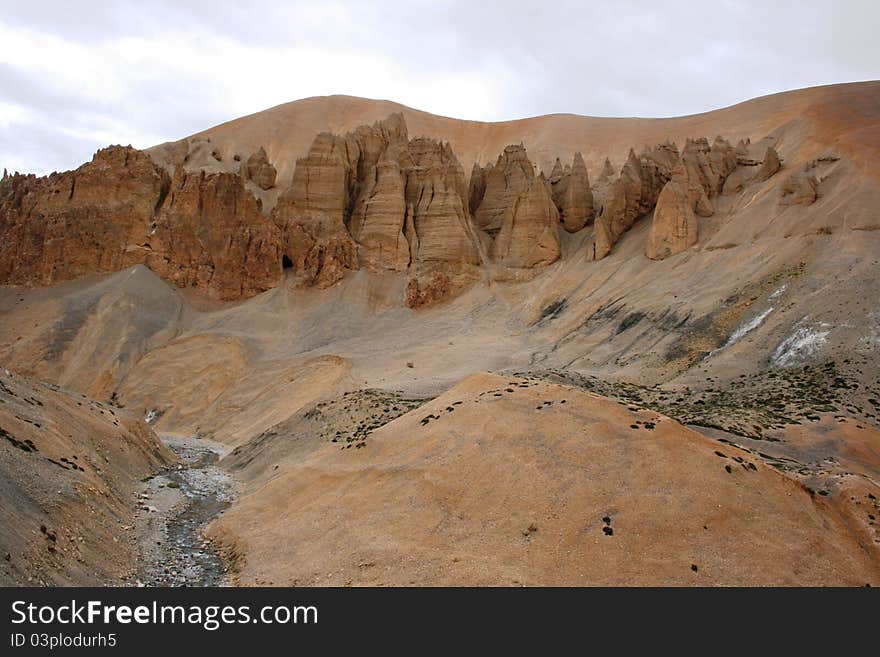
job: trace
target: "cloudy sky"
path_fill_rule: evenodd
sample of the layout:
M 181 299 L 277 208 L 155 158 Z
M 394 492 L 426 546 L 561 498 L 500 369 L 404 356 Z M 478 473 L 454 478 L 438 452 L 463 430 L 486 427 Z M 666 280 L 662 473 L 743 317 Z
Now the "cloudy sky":
M 610 116 L 671 116 L 705 111 L 767 93 L 819 84 L 880 78 L 880 4 L 876 0 L 794 1 L 748 0 L 553 2 L 428 0 L 259 2 L 237 1 L 0 0 L 0 167 L 42 173 L 76 167 L 104 145 L 117 142 L 142 147 L 181 137 L 229 119 L 299 98 L 338 93 L 395 100 L 433 113 L 478 120 L 500 120 L 557 112 Z

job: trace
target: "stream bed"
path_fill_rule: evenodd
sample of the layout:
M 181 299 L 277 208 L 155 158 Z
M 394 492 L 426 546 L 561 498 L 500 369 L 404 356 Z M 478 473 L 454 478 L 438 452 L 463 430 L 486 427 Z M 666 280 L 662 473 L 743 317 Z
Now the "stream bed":
M 203 530 L 210 521 L 228 507 L 236 496 L 236 482 L 227 472 L 217 466 L 217 462 L 226 452 L 225 446 L 205 439 L 162 436 L 163 443 L 181 459 L 179 463 L 145 481 L 139 497 L 135 524 L 138 538 L 138 573 L 131 583 L 135 586 L 223 586 L 229 583 L 223 563 L 209 541 L 203 537 Z

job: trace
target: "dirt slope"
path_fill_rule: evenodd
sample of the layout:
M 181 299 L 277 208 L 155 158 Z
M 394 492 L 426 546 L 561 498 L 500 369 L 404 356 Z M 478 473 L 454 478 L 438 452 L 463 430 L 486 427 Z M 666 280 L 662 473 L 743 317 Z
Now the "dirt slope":
M 481 374 L 470 377 L 445 394 L 374 432 L 360 450 L 329 443 L 248 495 L 212 526 L 211 534 L 245 556 L 239 562 L 242 583 L 253 584 L 563 584 L 878 584 L 877 546 L 851 530 L 826 502 L 744 452 L 719 445 L 663 416 L 649 411 L 632 411 L 613 401 L 566 386 Z
M 667 119 L 590 117 L 571 114 L 556 114 L 496 123 L 475 122 L 437 116 L 388 101 L 344 96 L 315 97 L 291 102 L 205 130 L 191 137 L 210 140 L 222 153 L 224 165 L 206 157 L 204 165 L 238 167 L 232 156 L 238 154 L 245 158 L 263 146 L 277 170 L 280 183 L 291 180 L 296 159 L 305 155 L 315 134 L 322 131 L 341 133 L 382 119 L 394 112 L 403 112 L 411 135 L 421 135 L 449 141 L 467 172 L 474 162 L 492 163 L 507 144 L 523 142 L 540 168 L 548 172 L 557 156 L 568 162 L 575 151 L 581 151 L 591 172 L 598 171 L 607 155 L 619 168 L 631 146 L 637 149 L 671 139 L 682 144 L 687 137 L 723 135 L 734 141 L 743 138 L 759 139 L 785 123 L 806 120 L 822 128 L 814 137 L 827 142 L 835 141 L 864 155 L 860 159 L 866 167 L 876 161 L 877 153 L 866 153 L 865 146 L 876 149 L 880 141 L 878 97 L 880 82 L 867 82 L 819 87 L 771 95 L 702 114 Z M 173 146 L 168 144 L 149 149 L 154 158 L 163 162 Z
M 118 585 L 135 570 L 135 546 L 130 542 L 135 503 L 134 492 L 141 479 L 174 459 L 140 418 L 45 383 L 0 370 L 0 515 L 0 585 Z

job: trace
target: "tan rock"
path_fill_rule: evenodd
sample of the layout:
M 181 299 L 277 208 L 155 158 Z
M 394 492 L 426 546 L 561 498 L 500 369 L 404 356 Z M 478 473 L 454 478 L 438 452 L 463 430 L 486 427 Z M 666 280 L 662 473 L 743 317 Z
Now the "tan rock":
M 349 204 L 352 182 L 346 141 L 329 133 L 322 133 L 317 136 L 307 157 L 298 160 L 291 185 L 280 197 L 271 215 L 272 221 L 281 229 L 283 248 L 299 281 L 304 284 L 324 287 L 334 284 L 344 276 L 346 272 L 358 268 L 356 246 L 345 226 L 345 217 Z
M 500 231 L 506 211 L 513 206 L 520 195 L 527 190 L 535 176 L 534 168 L 526 153 L 524 145 L 508 145 L 499 157 L 494 167 L 487 173 L 485 192 L 479 206 L 474 214 L 474 221 L 478 227 L 493 237 Z
M 558 210 L 565 230 L 571 233 L 579 231 L 588 224 L 593 217 L 593 197 L 586 167 L 580 152 L 574 154 L 573 164 L 563 168 L 558 158 L 548 180 L 552 191 L 553 200 Z
M 737 167 L 736 150 L 726 141 L 717 137 L 710 148 L 707 139 L 687 140 L 681 159 L 673 172 L 671 180 L 666 184 L 658 197 L 645 250 L 646 256 L 652 259 L 662 259 L 681 252 L 694 245 L 698 239 L 698 217 L 708 217 L 715 213 L 713 200 L 719 193 L 727 178 Z
M 641 213 L 642 201 L 642 163 L 631 149 L 629 155 L 621 171 L 620 175 L 611 185 L 606 195 L 602 212 L 596 220 L 592 257 L 597 260 L 606 257 L 620 237 L 630 228 Z
M 407 307 L 415 309 L 433 305 L 449 297 L 451 292 L 449 278 L 445 273 L 435 271 L 428 277 L 422 280 L 411 278 L 407 286 L 404 303 Z
M 505 209 L 500 230 L 492 246 L 491 254 L 494 260 L 509 267 L 520 268 L 532 268 L 550 265 L 560 257 L 559 224 L 559 215 L 551 196 L 549 185 L 542 175 L 533 179 L 525 191 L 521 193 L 513 204 Z
M 242 164 L 240 173 L 244 179 L 254 182 L 260 189 L 267 190 L 275 187 L 276 177 L 276 169 L 269 161 L 265 149 L 261 146 L 257 151 L 250 156 L 247 161 Z
M 373 271 L 384 269 L 399 271 L 405 270 L 410 264 L 410 245 L 404 233 L 406 206 L 404 195 L 404 179 L 395 153 L 386 151 L 385 156 L 372 168 L 364 182 L 349 225 L 352 236 L 359 245 L 359 258 L 362 265 Z
M 658 199 L 646 247 L 646 254 L 648 258 L 656 260 L 665 258 L 685 250 L 697 242 L 698 234 L 697 220 L 686 182 L 674 179 L 665 185 Z
M 493 166 L 490 162 L 486 167 L 482 167 L 476 162 L 473 167 L 469 181 L 468 202 L 468 209 L 471 215 L 474 215 L 484 196 L 486 189 L 487 178 Z
M 768 147 L 763 160 L 754 177 L 752 182 L 762 182 L 767 180 L 780 170 L 781 166 L 781 162 L 777 152 L 773 147 Z
M 817 190 L 818 182 L 815 176 L 805 173 L 798 173 L 789 177 L 783 184 L 781 188 L 781 198 L 780 203 L 784 206 L 791 206 L 795 205 L 808 206 L 814 203 L 817 199 Z
M 411 140 L 401 156 L 401 168 L 405 177 L 405 195 L 407 207 L 412 208 L 411 216 L 413 229 L 412 234 L 416 242 L 414 261 L 476 264 L 480 262 L 475 233 L 466 210 L 467 189 L 463 170 L 449 145 L 425 138 Z

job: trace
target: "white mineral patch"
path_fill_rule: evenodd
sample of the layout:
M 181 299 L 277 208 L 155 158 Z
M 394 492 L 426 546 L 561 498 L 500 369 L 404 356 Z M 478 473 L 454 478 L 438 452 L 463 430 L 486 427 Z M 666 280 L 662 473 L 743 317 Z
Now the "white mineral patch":
M 817 357 L 821 352 L 826 342 L 830 331 L 821 329 L 829 328 L 828 324 L 820 324 L 816 326 L 800 326 L 775 349 L 772 358 L 773 363 L 781 367 L 802 364 Z

